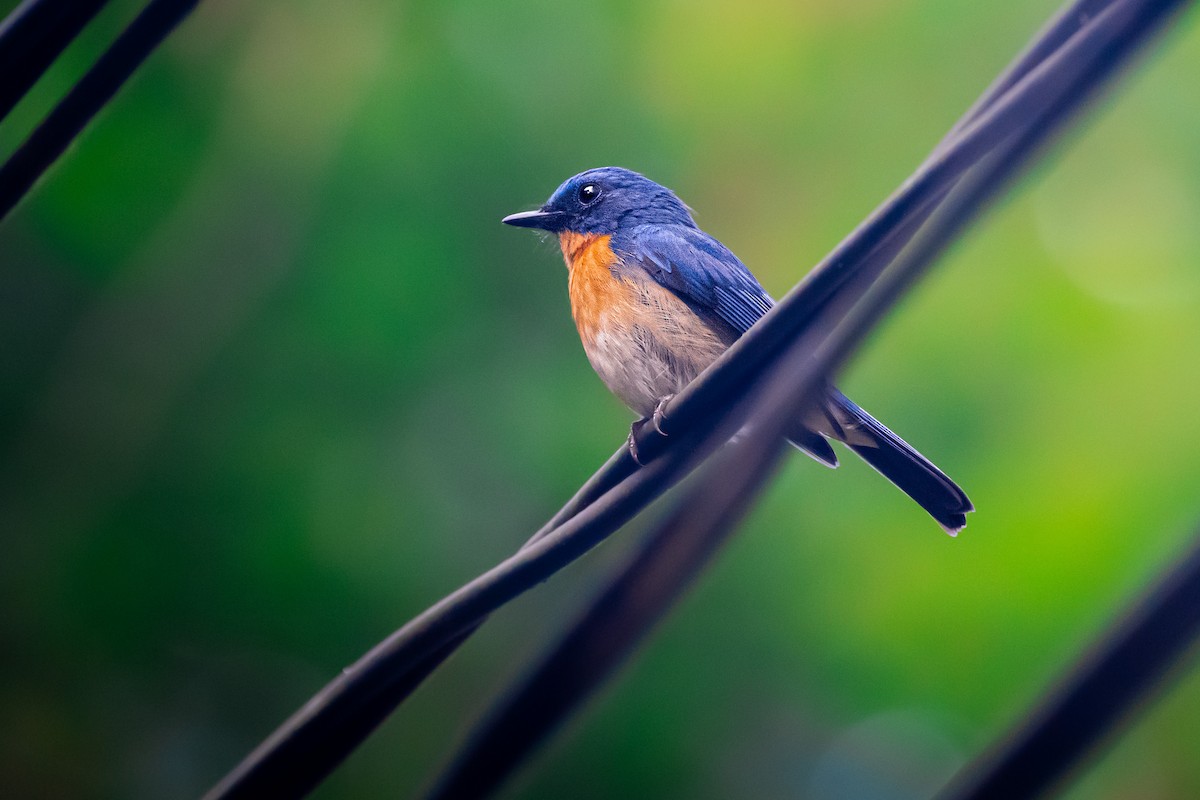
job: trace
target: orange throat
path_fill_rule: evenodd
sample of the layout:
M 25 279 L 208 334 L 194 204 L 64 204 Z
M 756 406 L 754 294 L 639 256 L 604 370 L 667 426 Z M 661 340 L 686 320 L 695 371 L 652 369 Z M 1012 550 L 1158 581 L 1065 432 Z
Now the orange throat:
M 610 246 L 611 235 L 584 234 L 565 232 L 559 235 L 560 244 L 569 273 L 568 287 L 573 317 L 585 346 L 591 345 L 600 329 L 603 315 L 620 302 L 622 297 L 621 282 L 611 271 L 617 259 Z

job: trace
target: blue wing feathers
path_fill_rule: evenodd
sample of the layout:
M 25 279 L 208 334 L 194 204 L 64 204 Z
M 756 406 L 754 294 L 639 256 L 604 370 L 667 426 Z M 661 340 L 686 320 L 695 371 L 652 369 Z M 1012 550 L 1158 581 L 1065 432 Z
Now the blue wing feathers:
M 695 306 L 714 315 L 735 330 L 738 335 L 742 334 L 773 306 L 773 301 L 745 266 L 721 243 L 697 228 L 680 225 L 643 225 L 633 229 L 613 242 L 614 249 L 621 253 L 624 261 L 639 264 L 659 283 Z

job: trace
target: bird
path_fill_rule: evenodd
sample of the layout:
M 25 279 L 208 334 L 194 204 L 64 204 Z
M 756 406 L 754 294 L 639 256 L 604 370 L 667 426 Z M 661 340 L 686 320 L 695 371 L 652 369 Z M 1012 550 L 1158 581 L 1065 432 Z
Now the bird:
M 543 231 L 557 237 L 568 272 L 568 291 L 573 318 L 589 362 L 609 390 L 641 417 L 631 428 L 629 444 L 637 462 L 636 435 L 641 426 L 652 423 L 662 433 L 664 405 L 715 360 L 775 304 L 748 268 L 722 243 L 698 227 L 690 210 L 673 191 L 634 171 L 616 166 L 586 170 L 563 182 L 540 208 L 503 217 L 504 224 Z M 963 490 L 929 460 L 830 384 L 819 403 L 796 423 L 788 438 L 791 443 L 827 467 L 836 468 L 839 460 L 828 440 L 839 440 L 912 499 L 953 537 L 961 530 L 974 507 Z

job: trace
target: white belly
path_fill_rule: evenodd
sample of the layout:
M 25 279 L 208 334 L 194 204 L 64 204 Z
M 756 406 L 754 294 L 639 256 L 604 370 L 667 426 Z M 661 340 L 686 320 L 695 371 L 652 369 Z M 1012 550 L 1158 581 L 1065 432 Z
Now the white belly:
M 731 340 L 725 342 L 686 303 L 640 268 L 619 269 L 607 244 L 608 237 L 595 237 L 589 244 L 563 239 L 564 254 L 570 271 L 569 284 L 572 312 L 590 363 L 610 390 L 639 415 L 649 417 L 662 399 L 678 393 L 725 350 Z
M 634 312 L 602 314 L 598 328 L 585 347 L 590 363 L 609 389 L 641 417 L 649 417 L 662 399 L 678 393 L 726 349 L 726 345 L 683 303 L 659 287 L 642 303 L 638 303 Z

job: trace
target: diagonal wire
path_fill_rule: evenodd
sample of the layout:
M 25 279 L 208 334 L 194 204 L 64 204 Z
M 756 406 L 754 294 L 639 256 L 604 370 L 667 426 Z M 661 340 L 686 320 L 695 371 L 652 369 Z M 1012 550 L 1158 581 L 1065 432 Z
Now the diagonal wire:
M 1138 9 L 1127 3 L 1128 15 L 1113 14 L 1109 20 L 1119 35 L 1092 58 L 1084 75 L 1038 118 L 1031 120 L 1028 131 L 991 159 L 961 192 L 957 192 L 880 286 L 835 329 L 812 362 L 793 364 L 795 372 L 779 371 L 774 403 L 763 401 L 751 418 L 765 420 L 757 445 L 747 442 L 730 448 L 676 507 L 676 511 L 661 525 L 547 657 L 483 723 L 444 774 L 431 796 L 437 800 L 483 797 L 495 790 L 576 707 L 623 663 L 714 554 L 765 481 L 779 455 L 770 434 L 782 436 L 798 411 L 794 398 L 808 396 L 820 386 L 826 373 L 851 353 L 855 345 L 950 242 L 1067 119 L 1151 34 L 1173 4 L 1148 2 Z M 1011 784 L 994 792 L 970 797 L 1024 797 L 1028 794 L 1014 790 Z M 1194 637 L 1194 631 L 1186 625 L 1175 625 Z M 819 328 L 806 338 L 821 339 Z M 798 353 L 812 352 L 808 342 Z M 1024 775 L 1019 767 L 1008 772 Z
M 746 397 L 753 426 L 708 465 L 701 485 L 694 487 L 618 572 L 615 578 L 553 651 L 477 732 L 431 793 L 431 800 L 454 800 L 486 796 L 531 753 L 534 747 L 620 665 L 709 560 L 749 506 L 774 469 L 783 450 L 784 434 L 823 383 L 810 357 L 815 344 L 829 334 L 829 320 L 814 320 L 809 331 L 789 348 L 781 365 Z
M 199 0 L 151 0 L 141 12 L 0 169 L 0 222 L 9 213 L 34 184 L 158 45 L 198 4 Z
M 1183 560 L 1167 571 L 1131 611 L 1124 613 L 1050 694 L 1043 698 L 1011 734 L 974 763 L 963 770 L 939 796 L 945 800 L 999 800 L 1016 797 L 1035 798 L 1055 788 L 1083 758 L 1096 749 L 1125 720 L 1165 689 L 1164 680 L 1191 653 L 1200 634 L 1200 534 Z
M 598 543 L 652 500 L 657 485 L 672 480 L 689 465 L 674 455 L 659 459 L 633 474 L 539 541 L 527 547 L 432 606 L 375 647 L 309 701 L 205 796 L 211 798 L 299 797 L 308 792 L 351 752 L 484 617 L 528 588 L 539 583 Z
M 497 788 L 570 713 L 627 659 L 634 649 L 721 545 L 726 532 L 738 523 L 754 498 L 754 487 L 762 485 L 777 465 L 783 438 L 770 440 L 770 457 L 757 459 L 745 469 L 728 468 L 729 456 L 717 458 L 727 479 L 708 484 L 706 493 L 689 493 L 688 501 L 677 503 L 673 514 L 648 539 L 547 658 L 526 677 L 515 693 L 494 712 L 447 770 L 430 796 L 431 800 L 455 800 L 487 796 Z M 743 451 L 749 444 L 734 446 Z
M 0 23 L 0 74 L 5 78 L 0 84 L 0 122 L 5 117 L 103 6 L 108 0 L 25 0 Z
M 1028 45 L 992 83 L 952 128 L 939 146 L 943 146 L 956 135 L 969 123 L 975 120 L 983 111 L 1033 69 L 1046 60 L 1059 47 L 1112 4 L 1113 0 L 1074 0 L 1054 15 Z
M 1031 71 L 961 132 L 954 142 L 934 153 L 915 175 L 709 370 L 676 398 L 668 412 L 672 433 L 665 457 L 634 473 L 627 453 L 618 452 L 524 550 L 429 609 L 367 654 L 306 704 L 209 793 L 212 798 L 242 796 L 289 787 L 291 796 L 306 791 L 339 763 L 420 681 L 411 675 L 428 672 L 494 610 L 594 545 L 683 476 L 702 456 L 689 450 L 715 448 L 714 437 L 689 434 L 724 419 L 727 432 L 733 399 L 744 394 L 744 387 L 779 358 L 779 351 L 811 315 L 869 263 L 871 254 L 888 245 L 897 231 L 925 214 L 973 163 L 1014 132 L 1044 101 L 1045 91 L 1077 76 L 1078 67 L 1067 56 L 1084 47 L 1095 47 L 1099 34 L 1094 24 Z M 307 783 L 293 781 L 292 770 L 304 770 Z M 660 453 L 663 440 L 653 434 Z

